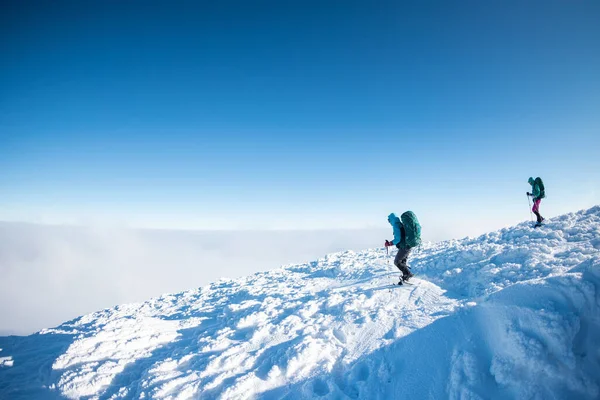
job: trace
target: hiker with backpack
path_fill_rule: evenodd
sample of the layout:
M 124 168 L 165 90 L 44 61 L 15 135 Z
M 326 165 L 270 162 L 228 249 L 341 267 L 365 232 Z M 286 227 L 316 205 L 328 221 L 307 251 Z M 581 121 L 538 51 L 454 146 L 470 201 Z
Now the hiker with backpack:
M 421 231 L 421 227 L 415 215 L 412 211 L 407 211 L 399 218 L 392 212 L 388 217 L 388 222 L 392 225 L 394 238 L 392 241 L 385 240 L 385 247 L 396 246 L 398 250 L 394 260 L 394 264 L 403 274 L 398 284 L 402 285 L 404 281 L 408 281 L 413 275 L 410 271 L 407 262 L 411 249 L 419 245 L 421 241 L 420 237 Z
M 544 219 L 539 212 L 539 208 L 541 201 L 541 199 L 545 198 L 545 188 L 542 179 L 538 177 L 534 179 L 531 176 L 528 180 L 528 182 L 532 187 L 532 192 L 527 192 L 527 196 L 531 196 L 533 199 L 533 206 L 532 210 L 537 218 L 537 222 L 534 227 L 538 227 L 541 226 Z

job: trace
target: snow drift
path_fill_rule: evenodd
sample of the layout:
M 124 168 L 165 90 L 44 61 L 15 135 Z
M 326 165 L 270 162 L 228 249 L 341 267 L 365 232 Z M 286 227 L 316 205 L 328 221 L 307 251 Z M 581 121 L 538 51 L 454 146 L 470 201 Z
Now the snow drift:
M 399 276 L 383 249 L 332 254 L 316 262 L 290 266 L 234 280 L 221 280 L 202 288 L 96 312 L 27 337 L 0 337 L 0 398 L 316 398 L 436 398 L 467 399 L 490 398 L 598 398 L 600 394 L 600 348 L 596 345 L 600 332 L 600 207 L 551 219 L 543 228 L 533 229 L 528 222 L 479 237 L 425 245 L 412 255 L 413 285 L 393 286 Z

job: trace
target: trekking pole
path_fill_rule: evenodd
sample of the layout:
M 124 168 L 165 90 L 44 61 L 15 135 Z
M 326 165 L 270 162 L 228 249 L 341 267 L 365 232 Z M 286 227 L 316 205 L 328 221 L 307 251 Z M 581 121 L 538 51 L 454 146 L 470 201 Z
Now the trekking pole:
M 529 195 L 527 195 L 529 208 L 530 215 L 530 219 L 533 224 L 533 216 L 531 203 L 529 197 Z
M 386 257 L 388 265 L 388 267 L 390 263 L 389 250 L 387 245 L 388 243 L 387 239 L 385 244 L 386 252 Z M 390 286 L 389 292 L 391 295 L 391 288 Z M 393 283 L 393 276 L 392 278 L 392 285 Z

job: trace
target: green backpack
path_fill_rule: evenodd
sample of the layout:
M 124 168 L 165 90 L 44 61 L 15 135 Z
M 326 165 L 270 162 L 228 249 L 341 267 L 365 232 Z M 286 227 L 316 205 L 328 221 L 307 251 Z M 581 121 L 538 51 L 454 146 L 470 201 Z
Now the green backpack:
M 421 242 L 421 227 L 415 214 L 411 211 L 405 211 L 401 216 L 401 221 L 405 229 L 406 238 L 405 236 L 406 245 L 411 248 L 418 246 Z
M 539 189 L 540 189 L 540 193 L 539 197 L 540 199 L 545 198 L 545 189 L 544 184 L 541 178 L 539 177 L 538 176 L 535 180 L 535 184 L 538 185 Z

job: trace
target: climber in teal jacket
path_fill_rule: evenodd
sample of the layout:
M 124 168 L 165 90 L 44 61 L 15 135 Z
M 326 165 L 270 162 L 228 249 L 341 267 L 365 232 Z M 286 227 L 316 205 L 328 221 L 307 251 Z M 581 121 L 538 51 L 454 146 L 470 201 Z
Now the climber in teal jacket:
M 392 225 L 394 238 L 391 242 L 386 240 L 386 247 L 394 245 L 398 248 L 398 252 L 394 258 L 394 265 L 403 273 L 402 280 L 407 282 L 409 278 L 413 276 L 408 267 L 407 262 L 411 249 L 406 243 L 406 231 L 400 219 L 392 212 L 388 217 L 388 222 Z

